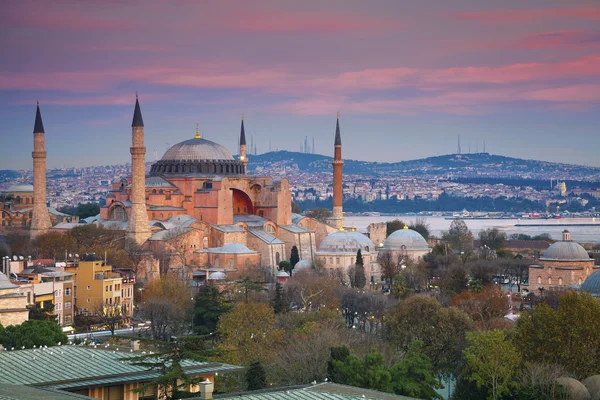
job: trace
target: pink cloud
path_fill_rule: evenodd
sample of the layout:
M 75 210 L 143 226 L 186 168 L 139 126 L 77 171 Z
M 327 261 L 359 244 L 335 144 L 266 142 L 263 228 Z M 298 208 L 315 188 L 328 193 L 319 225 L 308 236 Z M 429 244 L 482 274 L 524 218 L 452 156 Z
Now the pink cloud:
M 557 31 L 554 31 L 538 33 L 524 36 L 518 40 L 518 47 L 529 49 L 540 49 L 544 48 L 555 49 L 562 47 L 588 48 L 600 46 L 600 32 L 596 32 L 579 30 L 561 30 Z
M 354 16 L 339 14 L 330 14 L 298 12 L 282 12 L 277 13 L 246 15 L 236 20 L 234 25 L 230 25 L 231 28 L 243 31 L 254 32 L 344 32 L 362 30 L 378 30 L 400 26 L 399 21 L 369 18 L 365 16 Z
M 550 18 L 556 18 L 565 19 L 572 18 L 594 20 L 600 20 L 600 6 L 596 5 L 583 5 L 577 7 L 554 9 L 511 9 L 487 11 L 473 11 L 460 13 L 456 15 L 457 18 L 477 21 L 485 23 L 507 23 L 524 22 L 541 19 Z

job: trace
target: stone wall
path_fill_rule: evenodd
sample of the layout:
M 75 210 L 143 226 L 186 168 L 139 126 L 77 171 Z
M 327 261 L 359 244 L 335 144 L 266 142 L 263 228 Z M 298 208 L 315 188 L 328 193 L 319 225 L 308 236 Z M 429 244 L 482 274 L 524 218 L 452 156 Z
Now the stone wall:
M 383 222 L 381 223 L 371 223 L 368 227 L 368 235 L 372 242 L 377 246 L 384 243 L 387 237 L 387 223 Z
M 587 277 L 597 270 L 600 266 L 594 266 L 594 260 L 576 262 L 546 261 L 540 262 L 541 265 L 529 267 L 529 287 L 531 292 L 535 292 L 541 287 L 545 289 L 552 287 L 566 287 L 572 284 L 581 285 Z

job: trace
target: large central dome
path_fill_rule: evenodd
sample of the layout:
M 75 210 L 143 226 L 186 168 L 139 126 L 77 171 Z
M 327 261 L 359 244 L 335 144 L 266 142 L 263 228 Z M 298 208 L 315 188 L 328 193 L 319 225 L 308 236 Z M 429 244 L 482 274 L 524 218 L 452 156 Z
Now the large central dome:
M 229 151 L 223 146 L 214 142 L 200 138 L 198 134 L 196 137 L 176 144 L 169 148 L 160 160 L 153 164 L 151 168 L 150 175 L 156 176 L 165 175 L 187 175 L 191 174 L 214 175 L 235 175 L 244 174 L 244 169 L 243 165 L 239 160 L 235 160 Z
M 174 145 L 167 150 L 161 159 L 161 161 L 189 161 L 212 160 L 235 160 L 231 154 L 224 146 L 202 138 L 194 138 Z

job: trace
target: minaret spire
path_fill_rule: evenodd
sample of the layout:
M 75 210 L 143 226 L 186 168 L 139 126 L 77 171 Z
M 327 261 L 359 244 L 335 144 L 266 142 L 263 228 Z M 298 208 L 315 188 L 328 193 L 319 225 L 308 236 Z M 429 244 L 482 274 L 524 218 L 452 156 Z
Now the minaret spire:
M 145 157 L 146 149 L 144 143 L 144 126 L 137 93 L 132 124 L 132 145 L 130 149 L 132 160 L 132 186 L 130 196 L 132 205 L 129 213 L 127 231 L 128 245 L 130 246 L 134 243 L 139 246 L 143 243 L 150 237 L 150 233 L 147 210 L 145 201 L 146 197 L 145 188 Z
M 38 100 L 37 104 L 36 115 L 33 132 L 34 140 L 34 150 L 32 154 L 33 160 L 34 190 L 34 201 L 31 220 L 30 233 L 31 238 L 35 238 L 36 236 L 47 232 L 52 225 L 50 219 L 46 203 L 46 162 L 47 154 L 45 150 L 45 134 Z
M 244 123 L 244 115 L 242 114 L 241 120 L 240 141 L 240 160 L 243 165 L 243 172 L 245 175 L 248 161 L 247 156 L 247 149 L 245 132 Z
M 339 122 L 339 111 L 336 118 L 336 128 L 334 146 L 334 160 L 332 161 L 333 171 L 333 211 L 332 226 L 339 228 L 343 228 L 343 210 L 342 206 L 343 200 L 343 178 L 342 169 L 344 162 L 342 159 L 342 146 Z

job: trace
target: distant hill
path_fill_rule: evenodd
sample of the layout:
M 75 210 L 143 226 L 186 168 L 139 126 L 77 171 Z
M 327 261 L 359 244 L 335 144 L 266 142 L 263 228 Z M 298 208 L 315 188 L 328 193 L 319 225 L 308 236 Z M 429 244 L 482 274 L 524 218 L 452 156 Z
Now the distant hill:
M 0 170 L 0 181 L 7 180 L 15 179 L 16 178 L 21 177 L 21 173 L 20 175 L 17 171 L 11 170 Z
M 385 163 L 350 160 L 345 160 L 344 173 L 368 176 L 383 176 L 442 177 L 485 177 L 500 178 L 515 177 L 529 179 L 559 179 L 600 181 L 600 168 L 533 160 L 528 160 L 483 153 L 461 155 L 451 154 L 391 163 Z M 331 172 L 331 163 L 332 157 L 316 154 L 308 154 L 296 152 L 277 151 L 262 154 L 249 156 L 248 172 L 264 172 L 270 169 L 283 167 L 296 169 L 300 172 L 316 173 Z

